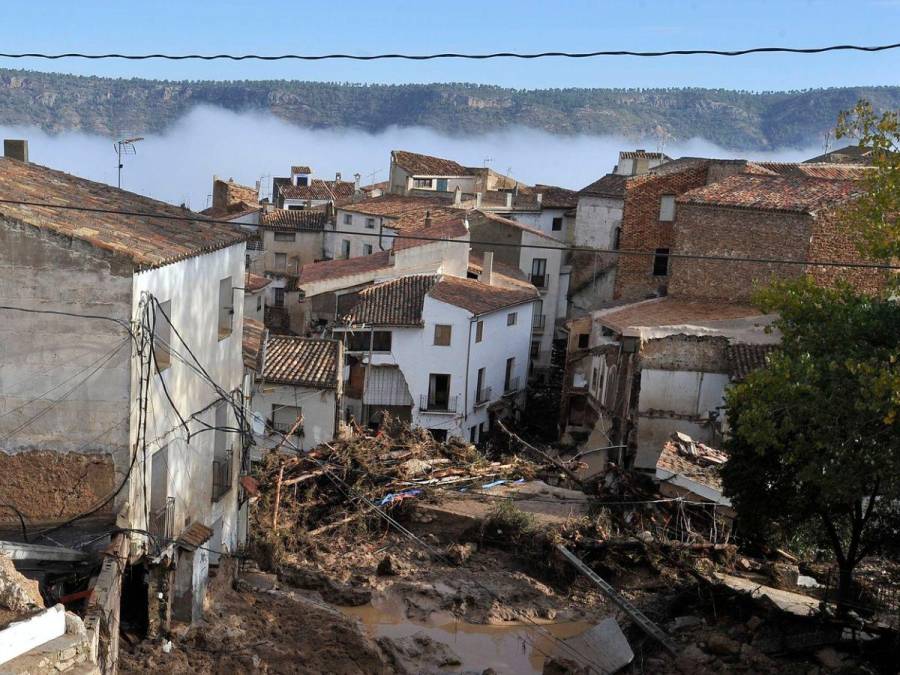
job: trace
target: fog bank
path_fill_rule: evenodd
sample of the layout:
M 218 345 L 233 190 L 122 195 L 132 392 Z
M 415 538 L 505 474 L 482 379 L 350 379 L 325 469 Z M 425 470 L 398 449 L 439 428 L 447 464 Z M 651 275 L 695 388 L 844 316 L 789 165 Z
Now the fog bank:
M 350 181 L 354 173 L 361 173 L 363 184 L 387 179 L 391 149 L 402 149 L 451 158 L 467 166 L 488 166 L 530 184 L 537 182 L 579 189 L 611 170 L 621 149 L 659 150 L 656 139 L 640 142 L 615 136 L 560 136 L 522 127 L 474 136 L 450 137 L 426 128 L 390 128 L 378 133 L 349 129 L 316 130 L 297 127 L 266 113 L 235 113 L 216 108 L 196 107 L 165 134 L 145 137 L 137 146 L 137 155 L 125 157 L 122 184 L 127 189 L 200 211 L 209 204 L 213 174 L 251 185 L 260 180 L 269 185 L 272 176 L 285 176 L 293 164 L 311 165 L 317 177 L 332 179 L 337 171 Z M 31 161 L 99 181 L 116 185 L 116 157 L 111 139 L 75 132 L 51 136 L 36 128 L 0 126 L 3 138 L 28 138 Z M 735 153 L 698 138 L 666 145 L 663 149 L 670 156 L 740 157 L 763 160 L 797 161 L 822 153 L 821 147 L 765 152 Z

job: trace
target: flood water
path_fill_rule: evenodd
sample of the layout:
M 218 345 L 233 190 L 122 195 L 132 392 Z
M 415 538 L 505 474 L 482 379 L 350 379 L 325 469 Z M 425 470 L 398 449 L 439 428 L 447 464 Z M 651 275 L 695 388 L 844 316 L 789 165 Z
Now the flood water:
M 562 651 L 558 640 L 580 635 L 592 626 L 588 622 L 580 621 L 553 623 L 542 623 L 538 626 L 530 623 L 510 623 L 499 625 L 487 625 L 466 623 L 448 612 L 434 612 L 426 623 L 407 619 L 402 600 L 388 596 L 373 599 L 372 605 L 340 608 L 346 615 L 359 619 L 372 637 L 402 638 L 421 633 L 448 646 L 460 659 L 462 664 L 444 667 L 440 670 L 450 673 L 472 671 L 479 672 L 490 667 L 498 673 L 541 673 L 547 657 Z

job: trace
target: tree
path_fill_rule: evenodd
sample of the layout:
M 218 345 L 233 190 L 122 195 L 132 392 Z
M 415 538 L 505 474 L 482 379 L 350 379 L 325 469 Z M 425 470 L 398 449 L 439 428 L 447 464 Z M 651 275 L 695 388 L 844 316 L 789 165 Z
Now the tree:
M 887 298 L 860 296 L 848 287 L 826 290 L 805 280 L 778 283 L 758 294 L 757 301 L 764 310 L 780 313 L 775 325 L 783 333 L 781 348 L 772 354 L 767 367 L 754 372 L 727 393 L 726 403 L 732 434 L 726 445 L 731 457 L 722 471 L 726 494 L 731 497 L 744 526 L 770 540 L 786 539 L 799 528 L 807 528 L 832 549 L 839 569 L 838 606 L 843 610 L 850 595 L 854 567 L 866 556 L 897 544 L 900 534 L 897 503 L 900 488 L 900 306 Z

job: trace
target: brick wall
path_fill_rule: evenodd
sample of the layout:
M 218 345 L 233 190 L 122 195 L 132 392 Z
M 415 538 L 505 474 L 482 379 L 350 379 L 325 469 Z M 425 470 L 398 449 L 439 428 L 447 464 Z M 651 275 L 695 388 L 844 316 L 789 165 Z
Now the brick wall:
M 866 259 L 859 252 L 858 246 L 860 238 L 844 225 L 841 209 L 836 208 L 818 213 L 814 220 L 811 237 L 809 258 L 813 260 L 830 261 L 862 262 Z M 884 288 L 887 280 L 887 272 L 883 270 L 816 266 L 809 266 L 807 271 L 819 285 L 832 285 L 839 279 L 852 284 L 858 290 L 866 292 L 875 292 Z
M 673 248 L 673 222 L 663 222 L 659 220 L 660 200 L 663 195 L 678 195 L 707 183 L 708 161 L 698 165 L 693 165 L 674 172 L 636 177 L 629 180 L 622 218 L 620 244 L 620 249 L 653 252 L 658 248 Z M 623 255 L 619 257 L 614 298 L 626 300 L 639 300 L 656 294 L 668 284 L 669 276 L 653 276 L 653 256 Z M 679 216 L 676 208 L 676 223 Z
M 233 182 L 232 180 L 226 181 L 220 179 L 214 181 L 212 205 L 214 208 L 227 209 L 232 205 L 242 202 L 252 205 L 257 203 L 258 195 L 256 189 Z
M 678 220 L 675 230 L 674 250 L 681 253 L 738 257 L 806 259 L 813 218 L 805 214 L 684 204 L 678 204 Z M 804 267 L 779 264 L 701 260 L 677 258 L 671 261 L 669 294 L 674 297 L 720 299 L 735 302 L 748 302 L 756 285 L 767 283 L 772 277 L 785 278 L 801 275 Z

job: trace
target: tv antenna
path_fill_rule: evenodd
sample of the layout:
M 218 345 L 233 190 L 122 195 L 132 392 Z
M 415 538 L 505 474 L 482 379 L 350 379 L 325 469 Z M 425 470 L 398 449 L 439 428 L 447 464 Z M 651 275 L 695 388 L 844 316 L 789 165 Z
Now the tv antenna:
M 492 157 L 485 157 L 483 160 L 483 168 L 487 168 L 490 163 L 494 161 Z
M 114 143 L 114 148 L 117 154 L 118 161 L 117 165 L 118 177 L 117 187 L 121 189 L 121 184 L 122 170 L 124 166 L 123 157 L 129 154 L 136 155 L 135 143 L 145 139 L 142 137 L 133 137 L 131 138 L 121 139 Z

